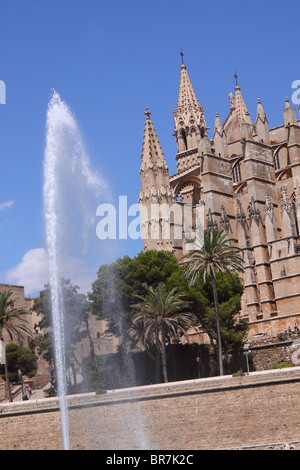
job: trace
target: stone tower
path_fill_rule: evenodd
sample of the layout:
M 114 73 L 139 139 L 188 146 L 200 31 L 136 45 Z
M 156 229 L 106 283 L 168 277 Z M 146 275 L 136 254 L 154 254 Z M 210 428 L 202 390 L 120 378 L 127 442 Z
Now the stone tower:
M 252 120 L 236 78 L 234 93 L 229 93 L 229 113 L 222 124 L 217 112 L 212 135 L 209 139 L 203 108 L 198 101 L 185 65 L 181 64 L 177 107 L 174 111 L 174 132 L 177 148 L 177 173 L 169 176 L 167 166 L 147 110 L 141 170 L 142 187 L 139 201 L 147 204 L 151 201 L 168 203 L 172 213 L 181 215 L 171 220 L 170 238 L 152 240 L 149 226 L 162 226 L 164 219 L 161 215 L 148 219 L 148 225 L 142 225 L 148 237 L 144 241 L 144 248 L 172 250 L 179 260 L 186 251 L 190 232 L 195 236 L 200 216 L 202 228 L 215 227 L 224 229 L 242 251 L 244 259 L 244 271 L 243 278 L 245 289 L 242 301 L 242 316 L 249 321 L 252 333 L 261 332 L 276 332 L 299 323 L 300 319 L 300 124 L 295 111 L 286 98 L 283 110 L 283 124 L 271 129 L 260 98 L 258 99 L 256 117 Z M 186 213 L 192 214 L 188 231 L 185 226 Z M 174 235 L 181 219 L 182 225 L 182 236 Z
M 140 168 L 141 188 L 139 200 L 141 219 L 141 227 L 145 249 L 155 249 L 171 251 L 173 250 L 172 234 L 167 232 L 171 225 L 169 209 L 175 201 L 174 196 L 170 188 L 169 171 L 153 124 L 150 118 L 151 113 L 147 107 L 145 112 L 146 118 Z

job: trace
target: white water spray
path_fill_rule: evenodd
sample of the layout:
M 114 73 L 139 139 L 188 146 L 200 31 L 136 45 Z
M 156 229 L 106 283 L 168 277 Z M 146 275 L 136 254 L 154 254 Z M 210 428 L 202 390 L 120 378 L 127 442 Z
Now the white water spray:
M 55 346 L 55 370 L 60 402 L 62 430 L 64 449 L 69 450 L 69 432 L 66 373 L 66 355 L 68 348 L 68 339 L 71 333 L 65 328 L 64 313 L 64 291 L 61 280 L 68 279 L 81 287 L 84 292 L 88 290 L 95 279 L 96 272 L 102 262 L 101 255 L 108 246 L 101 240 L 101 252 L 99 248 L 99 241 L 96 235 L 96 209 L 100 203 L 111 199 L 111 194 L 106 183 L 92 167 L 84 147 L 78 125 L 68 106 L 60 97 L 58 93 L 54 92 L 49 104 L 47 115 L 47 126 L 46 145 L 44 161 L 44 209 L 50 278 L 50 286 L 52 309 L 52 322 Z M 127 419 L 131 425 L 138 447 L 142 449 L 146 448 L 144 424 L 137 406 L 134 414 Z M 118 416 L 116 421 L 116 432 L 124 433 L 129 423 L 123 423 L 123 416 Z M 132 365 L 129 359 L 123 359 L 126 363 L 126 374 L 133 373 Z M 124 374 L 125 371 L 116 371 L 116 374 Z M 109 243 L 108 249 L 112 248 Z M 97 437 L 97 427 L 95 433 Z
M 89 161 L 84 148 L 76 121 L 66 103 L 62 101 L 58 93 L 54 92 L 47 111 L 47 132 L 44 162 L 44 209 L 47 247 L 48 251 L 53 330 L 55 346 L 55 369 L 60 405 L 64 448 L 69 450 L 69 437 L 67 403 L 66 392 L 66 333 L 64 327 L 64 306 L 61 278 L 73 278 L 80 283 L 93 275 L 84 264 L 88 258 L 90 249 L 97 264 L 97 257 L 89 239 L 89 229 L 95 225 L 94 213 L 99 201 L 99 194 L 107 189 L 105 184 L 95 171 L 91 170 Z M 84 261 L 79 257 L 84 253 Z M 94 231 L 91 236 L 96 240 Z

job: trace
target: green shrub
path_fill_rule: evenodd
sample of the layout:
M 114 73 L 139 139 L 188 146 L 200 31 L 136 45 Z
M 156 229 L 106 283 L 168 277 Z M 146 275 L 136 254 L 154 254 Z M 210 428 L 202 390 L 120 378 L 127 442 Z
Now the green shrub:
M 25 375 L 28 377 L 32 377 L 36 374 L 37 368 L 37 359 L 34 353 L 31 349 L 21 347 L 14 343 L 9 343 L 6 345 L 7 365 L 8 363 L 9 378 L 10 382 L 18 382 L 18 369 L 21 369 L 23 375 Z M 0 374 L 1 378 L 5 380 L 4 366 L 0 364 Z
M 235 377 L 244 376 L 247 374 L 241 370 L 237 370 L 239 371 L 233 373 L 232 376 Z
M 288 368 L 293 367 L 293 364 L 289 363 L 281 362 L 283 363 L 274 364 L 269 368 L 272 369 L 277 369 Z
M 279 341 L 284 341 L 286 339 L 285 334 L 281 332 L 280 334 L 279 332 L 277 336 Z

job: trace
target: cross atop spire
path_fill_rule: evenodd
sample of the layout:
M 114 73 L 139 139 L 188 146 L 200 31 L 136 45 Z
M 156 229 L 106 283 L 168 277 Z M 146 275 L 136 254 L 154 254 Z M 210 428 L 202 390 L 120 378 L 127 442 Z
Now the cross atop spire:
M 147 119 L 150 119 L 151 112 L 147 106 L 144 113 L 146 115 Z
M 180 56 L 181 54 L 182 65 L 184 65 L 183 58 L 184 55 L 181 48 Z
M 234 75 L 236 82 L 236 86 L 238 86 L 238 76 L 236 72 L 236 71 L 235 69 L 235 74 Z

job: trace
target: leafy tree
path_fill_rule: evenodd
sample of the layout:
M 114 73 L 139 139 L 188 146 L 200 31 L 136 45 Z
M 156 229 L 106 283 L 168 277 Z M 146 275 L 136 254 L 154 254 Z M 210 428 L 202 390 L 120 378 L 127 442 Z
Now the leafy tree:
M 79 286 L 73 286 L 69 280 L 61 279 L 63 296 L 65 345 L 67 367 L 74 368 L 74 364 L 78 362 L 75 352 L 76 346 L 82 339 L 88 337 L 90 341 L 91 351 L 91 355 L 94 355 L 93 345 L 90 334 L 88 323 L 89 313 L 85 295 L 78 293 Z M 51 364 L 55 363 L 55 351 L 52 327 L 52 321 L 51 298 L 50 286 L 46 285 L 44 290 L 41 291 L 39 296 L 34 303 L 33 309 L 42 317 L 37 327 L 45 333 L 38 336 L 35 340 L 35 344 L 38 348 L 39 354 L 43 354 L 43 357 Z M 76 375 L 74 371 L 73 375 L 76 381 Z
M 241 309 L 241 298 L 240 294 L 236 294 L 228 298 L 230 299 L 219 304 L 219 310 L 220 330 L 221 334 L 223 351 L 226 358 L 232 352 L 241 348 L 243 344 L 245 336 L 247 333 L 249 326 L 247 321 L 237 317 Z M 215 339 L 217 339 L 215 312 L 214 308 L 207 308 L 204 319 L 205 328 L 211 339 L 211 343 L 215 348 Z
M 138 347 L 139 331 L 138 327 L 132 323 L 132 306 L 135 302 L 135 296 L 145 296 L 144 284 L 155 288 L 163 281 L 168 291 L 175 288 L 180 292 L 185 294 L 186 299 L 190 304 L 190 311 L 198 318 L 198 323 L 204 331 L 208 333 L 212 343 L 215 347 L 216 328 L 211 326 L 209 313 L 214 302 L 212 284 L 209 276 L 204 280 L 202 276 L 196 277 L 192 286 L 184 276 L 185 265 L 179 263 L 173 253 L 163 251 L 149 250 L 140 253 L 134 258 L 126 256 L 117 260 L 112 264 L 100 266 L 97 277 L 92 286 L 92 292 L 88 294 L 88 298 L 92 314 L 108 322 L 108 331 L 120 337 L 123 347 L 126 342 L 130 350 Z M 235 272 L 228 273 L 216 274 L 216 286 L 220 306 L 225 302 L 229 301 L 233 296 L 240 298 L 243 292 L 243 286 L 239 277 Z M 226 334 L 226 328 L 231 324 L 232 328 L 226 344 L 228 351 L 235 345 L 229 342 L 234 339 L 236 316 L 236 304 L 229 303 L 226 308 L 233 319 L 231 323 L 227 320 L 220 318 L 222 336 Z M 147 348 L 147 353 L 157 363 L 156 372 L 156 381 L 158 376 L 160 358 L 156 348 Z
M 32 336 L 32 332 L 28 326 L 28 322 L 25 317 L 27 315 L 31 312 L 24 308 L 15 308 L 15 302 L 19 299 L 12 299 L 12 290 L 5 290 L 0 293 L 0 339 L 4 344 L 3 335 L 3 331 L 6 330 L 11 340 L 15 339 L 19 342 L 22 341 L 24 334 L 30 337 Z M 9 401 L 12 401 L 12 397 L 9 382 L 7 362 L 6 360 L 5 365 L 5 374 L 7 386 L 8 391 Z
M 177 277 L 183 285 L 184 283 L 180 274 L 181 271 L 176 258 L 172 253 L 162 251 L 151 250 L 139 253 L 136 257 L 132 258 L 126 256 L 109 265 L 103 265 L 99 267 L 97 278 L 92 286 L 92 292 L 88 296 L 91 308 L 91 312 L 99 318 L 108 321 L 108 331 L 118 336 L 122 336 L 123 340 L 130 340 L 128 334 L 131 326 L 130 311 L 136 295 L 144 296 L 145 291 L 143 285 L 146 284 L 153 287 L 157 287 L 159 283 L 163 282 L 168 285 L 168 282 L 175 273 L 178 273 Z M 187 282 L 184 289 L 187 290 Z
M 37 368 L 37 359 L 33 351 L 29 348 L 24 348 L 14 343 L 10 343 L 6 345 L 6 354 L 9 372 L 9 377 L 10 381 L 16 382 L 18 379 L 18 369 L 22 370 L 22 373 L 29 377 L 33 377 L 35 375 Z
M 136 296 L 145 296 L 145 291 L 144 284 L 150 285 L 154 288 L 158 286 L 161 282 L 165 283 L 170 291 L 174 286 L 180 290 L 186 291 L 188 288 L 187 282 L 182 278 L 182 269 L 178 264 L 176 257 L 172 253 L 163 251 L 151 250 L 139 253 L 134 259 L 128 256 L 118 259 L 114 263 L 100 266 L 97 278 L 92 286 L 92 292 L 88 294 L 91 311 L 97 318 L 106 320 L 108 324 L 108 332 L 120 337 L 123 352 L 139 349 L 141 332 L 139 327 L 132 322 L 132 306 L 136 301 Z M 160 364 L 160 355 L 156 348 L 146 348 L 146 352 L 155 364 L 155 373 L 156 381 L 159 382 Z
M 198 248 L 190 251 L 185 257 L 186 263 L 186 267 L 184 272 L 184 276 L 189 279 L 190 285 L 194 284 L 198 276 L 202 276 L 204 281 L 209 275 L 211 278 L 214 302 L 218 350 L 219 365 L 220 375 L 223 375 L 222 348 L 221 334 L 219 316 L 219 307 L 216 280 L 216 272 L 229 273 L 233 270 L 239 271 L 243 271 L 243 260 L 240 255 L 240 250 L 234 246 L 224 231 L 215 229 L 208 229 L 204 231 L 203 242 Z
M 151 344 L 155 344 L 157 350 L 161 357 L 164 379 L 168 383 L 167 366 L 166 343 L 171 343 L 171 339 L 179 340 L 182 335 L 185 335 L 188 341 L 187 329 L 191 328 L 195 323 L 196 319 L 194 315 L 186 311 L 188 304 L 183 298 L 184 294 L 178 293 L 175 287 L 169 292 L 164 283 L 160 283 L 156 288 L 150 286 L 144 285 L 147 294 L 146 298 L 141 296 L 135 296 L 141 301 L 132 307 L 139 311 L 132 316 L 133 323 L 138 325 L 142 323 L 142 338 L 144 346 L 148 349 Z

